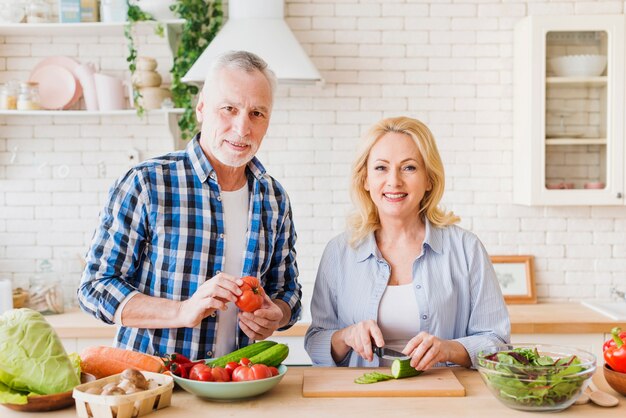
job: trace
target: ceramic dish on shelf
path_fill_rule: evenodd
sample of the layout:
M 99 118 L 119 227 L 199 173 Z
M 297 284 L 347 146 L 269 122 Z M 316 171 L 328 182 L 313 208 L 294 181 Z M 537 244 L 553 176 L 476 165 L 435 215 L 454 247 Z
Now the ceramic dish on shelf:
M 73 74 L 65 68 L 58 65 L 47 65 L 34 70 L 29 77 L 29 82 L 33 82 L 38 83 L 40 100 L 40 104 L 43 109 L 54 110 L 64 109 L 71 106 L 76 94 L 78 84 Z
M 45 67 L 51 65 L 59 66 L 64 68 L 72 74 L 76 81 L 76 87 L 74 95 L 70 101 L 62 109 L 68 109 L 74 105 L 81 97 L 83 93 L 81 85 L 77 78 L 76 71 L 80 64 L 75 60 L 69 57 L 63 56 L 51 56 L 44 59 L 37 64 L 31 73 L 31 75 Z
M 556 75 L 561 77 L 586 76 L 601 76 L 607 64 L 607 55 L 591 54 L 582 54 L 580 55 L 568 55 L 551 58 L 548 61 L 549 65 Z

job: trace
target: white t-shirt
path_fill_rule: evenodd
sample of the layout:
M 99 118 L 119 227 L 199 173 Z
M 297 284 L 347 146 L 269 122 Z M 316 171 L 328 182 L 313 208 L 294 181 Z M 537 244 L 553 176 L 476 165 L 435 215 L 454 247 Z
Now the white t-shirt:
M 400 351 L 405 347 L 409 340 L 418 334 L 420 330 L 420 319 L 418 306 L 412 284 L 387 286 L 385 291 L 381 299 L 378 310 L 378 325 L 382 332 L 385 343 L 385 347 Z M 381 359 L 380 366 L 387 366 L 391 364 L 391 361 Z
M 248 184 L 236 191 L 221 191 L 223 211 L 224 229 L 224 257 L 223 272 L 240 278 L 242 272 L 248 222 L 249 202 Z M 238 309 L 234 303 L 228 302 L 226 311 L 217 310 L 218 319 L 213 357 L 218 357 L 229 353 L 235 349 Z

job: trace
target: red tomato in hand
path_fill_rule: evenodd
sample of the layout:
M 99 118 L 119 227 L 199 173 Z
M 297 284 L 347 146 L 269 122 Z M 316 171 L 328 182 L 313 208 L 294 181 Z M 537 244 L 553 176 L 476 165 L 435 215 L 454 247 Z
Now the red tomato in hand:
M 225 368 L 231 377 L 232 377 L 232 374 L 235 369 L 241 365 L 236 362 L 230 362 L 226 364 Z
M 218 382 L 227 382 L 231 381 L 231 376 L 225 368 L 217 366 L 211 369 L 213 380 L 213 381 Z
M 241 310 L 247 312 L 253 312 L 262 306 L 265 294 L 264 290 L 260 285 L 259 281 L 256 277 L 246 276 L 242 277 L 243 283 L 240 287 L 242 294 L 237 298 L 236 306 Z
M 278 369 L 275 367 L 272 366 L 268 367 L 272 375 L 273 376 L 277 376 L 279 373 Z
M 201 381 L 213 381 L 213 376 L 211 368 L 205 364 L 200 363 L 193 366 L 189 373 L 189 379 Z

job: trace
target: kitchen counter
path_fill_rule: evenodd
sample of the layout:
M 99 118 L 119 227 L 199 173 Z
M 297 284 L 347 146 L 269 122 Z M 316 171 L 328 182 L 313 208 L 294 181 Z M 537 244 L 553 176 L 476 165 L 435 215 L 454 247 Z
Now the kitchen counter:
M 302 398 L 302 376 L 304 367 L 290 367 L 286 375 L 277 387 L 265 394 L 250 400 L 235 402 L 214 402 L 198 398 L 179 389 L 175 389 L 171 406 L 148 415 L 151 418 L 181 418 L 195 416 L 225 417 L 229 416 L 258 418 L 267 417 L 318 417 L 322 416 L 361 417 L 365 416 L 384 417 L 488 417 L 530 417 L 529 412 L 517 411 L 504 406 L 490 393 L 476 371 L 460 368 L 454 368 L 454 373 L 466 390 L 466 396 L 441 398 L 433 397 L 362 398 Z M 558 417 L 626 417 L 626 399 L 608 387 L 600 370 L 594 377 L 594 382 L 601 388 L 619 397 L 621 403 L 615 408 L 604 408 L 591 404 L 573 406 L 559 413 Z M 70 408 L 59 411 L 44 413 L 26 413 L 16 412 L 0 407 L 2 418 L 57 418 L 75 416 L 75 409 Z
M 537 303 L 539 304 L 510 305 L 508 306 L 513 334 L 568 334 L 609 333 L 612 327 L 621 324 L 579 303 Z M 53 326 L 61 338 L 114 338 L 117 327 L 105 324 L 86 314 L 81 311 L 75 310 L 64 314 L 47 316 L 46 318 Z M 283 332 L 278 332 L 274 335 L 281 337 L 291 337 L 304 336 L 309 324 L 305 323 L 297 323 L 291 328 Z

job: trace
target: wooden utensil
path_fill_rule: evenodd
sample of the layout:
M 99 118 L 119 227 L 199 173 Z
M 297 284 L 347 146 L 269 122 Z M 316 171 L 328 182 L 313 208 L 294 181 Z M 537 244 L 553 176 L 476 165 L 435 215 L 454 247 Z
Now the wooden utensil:
M 604 407 L 613 407 L 619 405 L 619 400 L 614 396 L 606 392 L 599 390 L 597 386 L 591 381 L 589 383 L 589 387 L 591 391 L 589 398 L 594 404 Z

